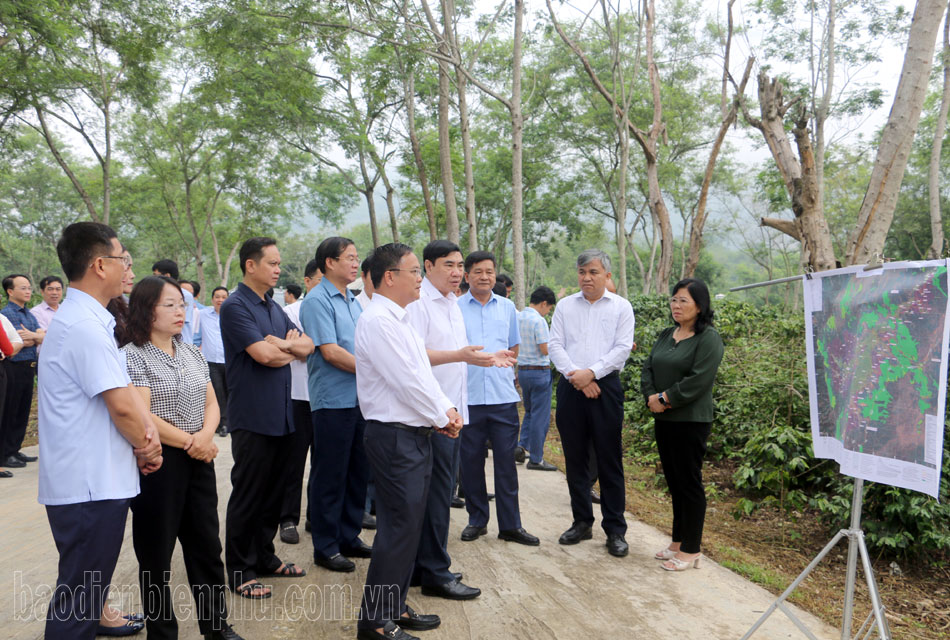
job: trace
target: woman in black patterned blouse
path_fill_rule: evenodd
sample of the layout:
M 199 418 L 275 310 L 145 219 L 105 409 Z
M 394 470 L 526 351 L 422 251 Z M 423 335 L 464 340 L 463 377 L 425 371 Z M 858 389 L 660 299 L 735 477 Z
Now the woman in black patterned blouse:
M 136 284 L 130 296 L 127 331 L 130 342 L 123 349 L 127 358 L 127 368 L 133 384 L 142 395 L 155 421 L 163 448 L 164 464 L 159 471 L 141 478 L 141 493 L 132 500 L 134 549 L 139 563 L 139 577 L 149 640 L 179 637 L 168 579 L 176 539 L 181 543 L 184 561 L 194 597 L 199 628 L 206 639 L 241 639 L 226 622 L 225 586 L 218 521 L 216 483 L 213 461 L 218 451 L 213 439 L 220 415 L 205 359 L 197 347 L 181 341 L 180 335 L 185 317 L 185 305 L 179 284 L 166 276 L 151 276 Z

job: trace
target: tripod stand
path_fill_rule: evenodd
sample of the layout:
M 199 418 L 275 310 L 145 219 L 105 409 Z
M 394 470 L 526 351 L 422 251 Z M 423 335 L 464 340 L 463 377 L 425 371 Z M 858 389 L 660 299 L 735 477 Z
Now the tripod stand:
M 854 638 L 869 639 L 876 628 L 879 640 L 891 640 L 890 632 L 880 599 L 860 524 L 863 495 L 863 479 L 855 479 L 852 502 L 851 522 L 849 529 L 841 529 L 785 591 L 765 612 L 741 639 L 748 640 L 754 633 L 777 608 L 787 615 L 803 634 L 811 640 L 818 640 L 797 616 L 785 604 L 786 600 L 799 585 L 842 538 L 848 537 L 849 546 L 841 636 L 841 640 L 850 640 Z M 872 611 L 856 633 L 852 637 L 853 610 L 857 563 L 859 553 L 868 587 L 872 607 Z

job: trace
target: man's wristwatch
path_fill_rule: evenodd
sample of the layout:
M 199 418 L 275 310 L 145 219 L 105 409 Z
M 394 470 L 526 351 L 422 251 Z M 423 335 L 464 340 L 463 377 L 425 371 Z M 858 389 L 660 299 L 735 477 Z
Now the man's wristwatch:
M 663 392 L 658 393 L 658 400 L 660 404 L 666 407 L 670 406 Z

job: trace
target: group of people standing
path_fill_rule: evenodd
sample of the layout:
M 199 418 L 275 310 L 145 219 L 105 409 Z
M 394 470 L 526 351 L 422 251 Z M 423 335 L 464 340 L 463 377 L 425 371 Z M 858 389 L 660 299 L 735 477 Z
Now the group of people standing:
M 539 287 L 522 313 L 496 288 L 496 258 L 479 250 L 464 256 L 456 244 L 440 239 L 425 246 L 421 263 L 408 245 L 381 245 L 362 261 L 352 240 L 334 236 L 321 242 L 305 272 L 306 295 L 282 309 L 269 294 L 280 276 L 280 252 L 273 238 L 251 237 L 239 249 L 242 280 L 232 294 L 222 287 L 212 292 L 212 306 L 200 309 L 175 274 L 156 263 L 153 275 L 136 282 L 118 319 L 106 309 L 131 283 L 131 258 L 108 226 L 83 222 L 68 226 L 56 246 L 70 289 L 44 336 L 39 367 L 40 491 L 60 557 L 59 575 L 47 622 L 47 638 L 92 638 L 109 612 L 104 604 L 130 506 L 145 618 L 118 625 L 117 635 L 147 627 L 150 639 L 178 637 L 168 580 L 175 540 L 181 543 L 200 630 L 210 640 L 241 638 L 227 622 L 226 583 L 241 598 L 271 598 L 267 577 L 305 577 L 305 569 L 277 556 L 273 538 L 297 535 L 306 452 L 312 451 L 306 513 L 317 568 L 352 573 L 356 558 L 369 558 L 357 638 L 414 638 L 408 632 L 439 627 L 439 616 L 414 612 L 405 602 L 409 587 L 420 586 L 425 595 L 460 600 L 479 598 L 480 589 L 462 582 L 448 551 L 450 505 L 459 482 L 469 517 L 460 539 L 471 543 L 486 534 L 491 513 L 485 475 L 486 447 L 492 450 L 498 539 L 534 547 L 542 542 L 521 521 L 516 457 L 528 457 L 527 469 L 554 470 L 543 457 L 552 393 L 550 363 L 558 370 L 556 423 L 563 446 L 573 520 L 558 542 L 569 545 L 593 538 L 592 461 L 596 463 L 607 552 L 627 556 L 622 445 L 623 393 L 619 375 L 634 345 L 634 313 L 629 301 L 609 291 L 610 259 L 602 250 L 583 251 L 577 259 L 579 292 L 559 300 L 548 287 Z M 657 556 L 670 571 L 697 565 L 703 510 L 701 464 L 712 416 L 711 386 L 722 352 L 705 285 L 692 279 L 676 286 L 671 307 L 675 327 L 661 335 L 644 367 L 641 392 L 657 419 L 657 439 L 674 502 L 673 542 Z M 223 550 L 220 543 L 214 459 L 224 414 L 233 457 Z M 372 546 L 361 540 L 369 486 L 374 496 L 377 530 Z M 525 417 L 518 420 L 516 379 L 524 396 Z M 364 289 L 358 296 L 347 287 L 362 275 Z M 550 331 L 544 318 L 554 309 Z

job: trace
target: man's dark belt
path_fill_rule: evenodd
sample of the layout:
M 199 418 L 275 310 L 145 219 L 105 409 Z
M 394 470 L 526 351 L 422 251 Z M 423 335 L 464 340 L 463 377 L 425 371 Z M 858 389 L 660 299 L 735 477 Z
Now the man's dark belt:
M 37 362 L 36 360 L 29 360 L 15 361 L 8 359 L 4 361 L 11 365 L 20 365 L 27 366 L 31 368 L 36 368 Z
M 431 436 L 434 431 L 434 428 L 430 426 L 412 426 L 394 422 L 385 422 L 374 420 L 367 420 L 367 424 L 375 424 L 383 426 L 390 427 L 410 432 L 427 437 Z
M 548 366 L 522 365 L 518 365 L 518 370 L 548 370 L 551 368 Z

